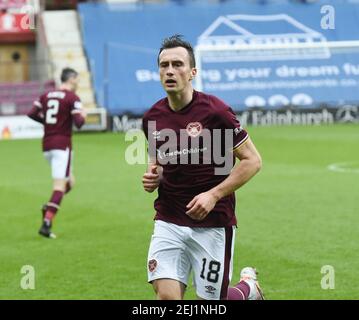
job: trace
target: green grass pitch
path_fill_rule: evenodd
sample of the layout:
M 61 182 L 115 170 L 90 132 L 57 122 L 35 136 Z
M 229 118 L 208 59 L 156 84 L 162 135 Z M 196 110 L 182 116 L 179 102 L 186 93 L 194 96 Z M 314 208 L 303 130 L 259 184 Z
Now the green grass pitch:
M 0 141 L 0 299 L 153 299 L 154 295 L 146 280 L 146 265 L 147 251 L 153 227 L 153 202 L 155 195 L 142 192 L 141 179 L 145 165 L 128 165 L 124 159 L 126 144 L 124 134 L 106 133 L 102 134 L 77 134 L 74 138 L 76 187 L 64 200 L 53 228 L 59 239 L 49 240 L 36 235 L 40 224 L 40 207 L 50 196 L 51 184 L 49 167 L 42 155 L 39 140 Z M 359 129 L 357 125 L 330 125 L 332 126 L 252 127 L 248 129 L 263 158 L 263 170 L 249 183 L 237 192 L 237 214 L 239 225 L 236 236 L 233 283 L 238 279 L 240 268 L 249 265 L 256 266 L 267 299 L 359 299 L 359 262 L 358 255 L 359 233 Z M 23 290 L 20 286 L 22 275 L 20 271 L 23 264 L 35 267 L 35 290 Z M 322 276 L 321 269 L 323 265 L 333 265 L 335 273 L 335 288 L 326 290 L 321 287 Z M 353 170 L 338 172 L 328 170 L 328 164 L 349 162 Z M 186 299 L 195 299 L 195 293 L 191 285 L 186 295 Z

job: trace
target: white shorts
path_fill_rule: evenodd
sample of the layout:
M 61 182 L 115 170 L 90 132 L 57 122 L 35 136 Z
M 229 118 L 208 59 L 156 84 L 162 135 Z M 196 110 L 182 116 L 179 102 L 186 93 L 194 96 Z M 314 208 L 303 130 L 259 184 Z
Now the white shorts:
M 213 300 L 226 299 L 228 287 L 232 276 L 232 261 L 234 245 L 235 231 L 235 226 L 231 227 L 215 228 L 193 228 L 181 226 L 165 222 L 160 220 L 156 220 L 149 250 L 147 267 L 148 271 L 148 282 L 158 279 L 173 279 L 179 281 L 187 286 L 188 278 L 193 269 L 193 282 L 198 297 L 208 300 Z
M 56 149 L 44 152 L 44 155 L 51 167 L 52 177 L 54 179 L 68 179 L 72 173 L 72 166 L 73 152 L 68 148 L 65 150 L 58 150 Z

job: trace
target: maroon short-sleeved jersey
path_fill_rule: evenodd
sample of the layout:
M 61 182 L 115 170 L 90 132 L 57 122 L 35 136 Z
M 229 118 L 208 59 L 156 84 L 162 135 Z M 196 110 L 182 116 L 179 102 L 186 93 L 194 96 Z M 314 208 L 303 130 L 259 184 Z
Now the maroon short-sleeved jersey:
M 72 147 L 71 143 L 73 119 L 73 116 L 81 112 L 82 105 L 80 99 L 74 92 L 67 90 L 54 90 L 42 94 L 38 100 L 34 101 L 34 106 L 40 109 L 44 117 L 43 120 L 44 127 L 43 148 L 44 151 L 55 149 L 65 150 Z
M 194 90 L 193 99 L 188 105 L 176 113 L 169 107 L 167 98 L 162 99 L 152 106 L 145 114 L 143 118 L 143 130 L 149 142 L 155 144 L 156 154 L 156 159 L 163 167 L 163 175 L 158 190 L 158 197 L 155 201 L 156 219 L 183 226 L 196 227 L 224 227 L 236 224 L 235 209 L 235 197 L 234 193 L 219 200 L 214 208 L 203 221 L 195 221 L 184 213 L 188 210 L 186 206 L 196 195 L 209 190 L 226 179 L 229 173 L 219 175 L 215 173 L 215 169 L 218 165 L 211 156 L 210 163 L 203 161 L 208 155 L 202 150 L 206 150 L 204 143 L 192 148 L 190 143 L 205 129 L 212 134 L 212 154 L 215 148 L 220 148 L 222 153 L 226 152 L 223 138 L 219 141 L 214 138 L 213 133 L 218 130 L 224 134 L 224 128 L 230 133 L 233 149 L 239 146 L 247 140 L 248 134 L 241 126 L 231 108 L 218 98 Z M 165 143 L 169 144 L 168 139 L 162 142 L 161 134 L 165 133 L 166 129 L 171 129 L 175 132 L 177 139 L 175 149 L 178 151 L 167 151 L 163 149 Z M 166 164 L 158 161 L 167 158 L 180 157 L 191 153 L 198 153 L 199 162 L 192 163 L 190 157 L 187 165 L 179 162 Z M 181 141 L 181 134 L 183 142 L 183 132 L 188 138 L 189 148 L 183 148 Z M 152 121 L 155 121 L 155 130 L 153 131 Z

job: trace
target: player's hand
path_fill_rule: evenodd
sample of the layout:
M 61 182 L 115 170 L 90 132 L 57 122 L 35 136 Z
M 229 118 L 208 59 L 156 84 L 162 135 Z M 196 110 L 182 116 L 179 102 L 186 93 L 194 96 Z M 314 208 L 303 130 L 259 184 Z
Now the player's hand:
M 193 219 L 199 221 L 204 219 L 212 210 L 216 204 L 217 200 L 219 199 L 214 196 L 214 194 L 208 191 L 200 194 L 196 196 L 188 203 L 186 207 L 188 209 L 185 213 Z
M 158 170 L 158 166 L 154 165 L 150 167 L 152 168 L 151 169 L 150 172 L 146 172 L 143 176 L 142 180 L 143 186 L 145 191 L 152 193 L 159 185 L 160 181 L 160 175 L 157 170 Z

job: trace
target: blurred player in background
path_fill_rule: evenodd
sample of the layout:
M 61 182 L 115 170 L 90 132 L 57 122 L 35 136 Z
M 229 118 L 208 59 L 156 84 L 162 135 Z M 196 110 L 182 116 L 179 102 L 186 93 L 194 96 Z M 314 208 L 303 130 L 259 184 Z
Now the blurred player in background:
M 79 81 L 78 74 L 74 69 L 68 68 L 64 68 L 61 74 L 61 86 L 56 90 L 47 92 L 40 96 L 38 100 L 34 101 L 32 109 L 28 114 L 30 118 L 44 125 L 43 149 L 44 155 L 51 167 L 53 182 L 53 189 L 51 197 L 49 201 L 42 209 L 43 222 L 39 232 L 40 235 L 50 238 L 57 238 L 51 230 L 53 220 L 59 208 L 64 195 L 69 192 L 74 185 L 74 177 L 72 173 L 72 160 L 73 156 L 72 145 L 72 127 L 74 123 L 77 128 L 81 128 L 85 121 L 86 113 L 82 106 L 80 99 L 75 93 Z
M 249 299 L 263 299 L 254 268 L 249 267 L 242 269 L 240 282 L 233 288 L 228 289 L 231 277 L 235 227 L 236 225 L 234 192 L 252 178 L 261 169 L 261 157 L 246 131 L 242 128 L 231 108 L 216 97 L 195 91 L 192 86 L 192 82 L 197 72 L 192 45 L 176 35 L 164 40 L 158 56 L 159 73 L 162 85 L 168 97 L 156 102 L 143 117 L 143 130 L 150 144 L 154 145 L 156 150 L 152 155 L 147 171 L 143 176 L 142 182 L 145 191 L 152 192 L 158 187 L 158 197 L 154 204 L 156 212 L 154 230 L 148 254 L 148 280 L 153 286 L 158 299 L 183 299 L 190 272 L 193 270 L 193 280 L 198 298 L 211 300 L 226 299 L 240 300 Z M 179 130 L 186 130 L 188 134 L 186 139 L 198 136 L 205 127 L 213 133 L 213 129 L 229 129 L 232 146 L 230 156 L 233 160 L 233 155 L 241 161 L 232 170 L 233 162 L 227 175 L 215 175 L 215 164 L 181 163 L 160 163 L 159 158 L 170 157 L 170 153 L 162 152 L 161 147 L 165 142 L 161 137 L 161 130 L 172 129 L 177 137 L 174 150 L 182 150 L 179 145 Z M 153 122 L 157 125 L 155 131 L 150 127 Z

